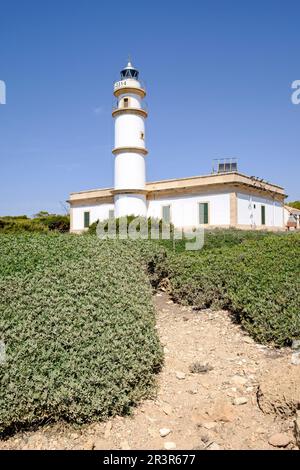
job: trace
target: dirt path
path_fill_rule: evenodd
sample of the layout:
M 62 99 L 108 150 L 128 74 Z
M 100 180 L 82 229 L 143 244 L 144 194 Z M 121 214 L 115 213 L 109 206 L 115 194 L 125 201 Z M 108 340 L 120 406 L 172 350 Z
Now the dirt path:
M 290 350 L 277 351 L 257 345 L 237 326 L 233 324 L 227 312 L 194 311 L 190 308 L 176 305 L 163 293 L 158 293 L 154 299 L 157 310 L 157 327 L 165 352 L 165 365 L 158 379 L 158 393 L 155 400 L 147 400 L 135 409 L 132 417 L 117 417 L 105 423 L 91 425 L 75 430 L 63 425 L 47 426 L 37 431 L 19 434 L 0 444 L 0 449 L 148 449 L 161 449 L 168 448 L 187 449 L 275 449 L 267 442 L 274 433 L 283 432 L 293 440 L 292 421 L 287 420 L 283 421 L 262 413 L 258 407 L 256 397 L 257 385 L 262 377 L 275 366 L 287 367 L 290 362 Z M 203 367 L 208 361 L 208 370 L 201 373 L 191 373 L 190 368 L 197 361 Z M 290 443 L 286 448 L 294 448 L 294 444 Z M 160 432 L 167 435 L 162 437 Z

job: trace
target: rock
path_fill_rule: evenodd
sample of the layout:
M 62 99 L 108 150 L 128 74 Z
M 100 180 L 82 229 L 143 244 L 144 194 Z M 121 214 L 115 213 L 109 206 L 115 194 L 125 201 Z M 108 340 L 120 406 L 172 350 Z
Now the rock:
M 169 353 L 169 349 L 165 346 L 164 346 L 163 350 L 165 354 L 168 354 Z
M 235 399 L 234 397 L 233 404 L 236 405 L 237 405 L 237 406 L 246 404 L 248 401 L 249 400 L 245 397 L 236 397 Z
M 213 442 L 207 447 L 207 450 L 212 450 L 216 451 L 217 450 L 221 450 L 221 448 L 217 443 Z
M 231 404 L 224 400 L 216 400 L 212 407 L 208 412 L 211 419 L 213 421 L 233 422 L 235 419 L 235 412 L 234 408 Z
M 293 340 L 292 345 L 293 346 L 291 346 L 293 350 L 300 350 L 300 340 Z
M 131 449 L 127 440 L 123 440 L 120 442 L 120 446 L 121 450 L 129 450 Z
M 295 352 L 292 354 L 291 363 L 291 364 L 296 365 L 300 365 L 300 352 Z
M 169 404 L 165 403 L 161 406 L 161 407 L 163 411 L 166 415 L 171 415 L 172 413 L 172 408 Z
M 210 422 L 206 422 L 202 424 L 203 427 L 208 430 L 214 429 L 217 425 L 217 423 L 213 421 L 208 421 Z
M 294 433 L 297 445 L 299 445 L 298 446 L 300 450 L 300 411 L 297 411 L 296 416 L 294 428 Z
M 180 371 L 177 371 L 176 374 L 176 378 L 180 380 L 184 380 L 186 376 L 186 374 Z
M 171 430 L 168 428 L 161 428 L 159 431 L 161 437 L 165 437 L 171 433 Z
M 166 442 L 165 441 L 164 448 L 167 450 L 171 450 L 176 449 L 176 444 L 173 442 L 168 442 L 170 441 Z
M 260 409 L 267 414 L 274 414 L 284 418 L 293 417 L 295 413 L 300 407 L 300 377 L 299 368 L 291 365 L 284 367 L 280 364 L 278 365 L 274 365 L 272 368 L 260 381 L 257 393 L 257 401 Z M 279 376 L 281 380 L 277 380 Z
M 276 433 L 270 437 L 268 441 L 270 445 L 271 445 L 274 447 L 287 447 L 291 441 L 291 438 L 286 434 L 280 433 Z
M 248 381 L 247 378 L 237 375 L 236 375 L 231 378 L 231 382 L 235 384 L 236 385 L 245 385 L 247 382 Z

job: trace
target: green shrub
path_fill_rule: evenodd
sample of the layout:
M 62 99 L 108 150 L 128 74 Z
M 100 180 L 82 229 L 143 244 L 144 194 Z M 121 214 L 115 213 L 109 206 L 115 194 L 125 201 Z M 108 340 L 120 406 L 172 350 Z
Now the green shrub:
M 258 341 L 263 343 L 271 342 L 278 346 L 289 345 L 293 339 L 300 338 L 300 315 L 299 304 L 300 286 L 299 282 L 300 266 L 299 250 L 300 246 L 300 234 L 295 234 L 272 235 L 254 240 L 250 240 L 238 245 L 195 252 L 187 252 L 180 254 L 169 254 L 166 270 L 171 284 L 173 297 L 177 301 L 195 306 L 199 308 L 228 308 L 233 312 L 246 330 Z
M 287 205 L 293 208 L 295 208 L 299 210 L 300 210 L 300 201 L 298 200 L 296 201 L 288 202 Z
M 70 217 L 67 215 L 61 215 L 49 214 L 49 215 L 42 217 L 36 218 L 33 220 L 38 222 L 37 223 L 45 225 L 50 231 L 58 231 L 62 233 L 69 232 L 70 228 Z
M 102 242 L 92 237 L 65 235 L 52 235 L 42 236 L 36 235 L 0 235 L 0 339 L 5 342 L 7 361 L 0 366 L 1 381 L 0 396 L 0 432 L 4 434 L 25 427 L 60 419 L 76 423 L 82 423 L 128 412 L 133 405 L 150 394 L 153 389 L 153 373 L 159 369 L 162 359 L 162 353 L 156 333 L 150 286 L 145 272 L 141 267 L 141 256 L 131 242 L 111 241 Z
M 204 229 L 204 238 L 205 242 L 202 251 L 210 250 L 238 245 L 245 243 L 248 240 L 259 240 L 271 235 L 273 235 L 272 232 L 265 231 L 245 230 L 241 230 L 232 228 L 228 229 L 217 228 L 213 229 Z M 161 240 L 159 243 L 167 249 L 179 253 L 185 252 L 186 242 L 191 240 L 183 237 L 183 240 L 175 240 L 175 244 L 172 240 Z
M 25 218 L 17 217 L 19 218 L 2 217 L 0 220 L 0 233 L 11 233 L 34 232 L 47 232 L 48 228 L 44 225 L 36 220 L 33 220 Z
M 108 231 L 110 222 L 115 224 L 115 231 L 117 235 L 120 233 L 120 227 L 126 227 L 126 233 L 128 233 L 129 226 L 134 220 L 138 218 L 140 222 L 137 224 L 136 231 L 139 232 L 140 230 L 140 225 L 144 223 L 147 228 L 149 237 L 150 239 L 151 227 L 156 225 L 159 229 L 159 236 L 161 239 L 162 233 L 162 229 L 163 223 L 162 219 L 147 218 L 141 217 L 137 217 L 131 214 L 130 216 L 118 218 L 111 220 L 107 219 L 100 222 L 101 229 L 106 233 Z M 97 228 L 99 221 L 97 221 L 91 224 L 87 232 L 88 234 L 95 235 L 97 232 Z M 173 224 L 166 224 L 165 227 L 169 227 L 170 235 L 171 237 L 174 232 L 174 228 Z
M 34 232 L 45 232 L 50 231 L 69 232 L 70 226 L 70 219 L 68 215 L 61 215 L 49 214 L 45 213 L 44 215 L 30 219 L 25 216 L 5 216 L 0 218 L 0 233 L 11 233 Z

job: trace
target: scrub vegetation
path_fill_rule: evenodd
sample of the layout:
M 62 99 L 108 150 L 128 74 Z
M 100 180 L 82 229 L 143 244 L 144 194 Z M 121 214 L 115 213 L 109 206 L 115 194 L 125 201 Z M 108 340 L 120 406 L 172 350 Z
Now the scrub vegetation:
M 156 332 L 150 285 L 145 270 L 141 269 L 140 258 L 137 252 L 130 244 L 111 241 L 101 242 L 95 238 L 66 235 L 55 235 L 23 234 L 19 235 L 0 235 L 0 338 L 6 345 L 6 361 L 0 365 L 1 382 L 0 395 L 0 432 L 4 434 L 22 428 L 60 419 L 75 423 L 84 423 L 114 415 L 128 413 L 133 405 L 152 394 L 154 384 L 153 373 L 159 369 L 162 361 L 162 352 Z
M 162 350 L 156 333 L 154 311 L 151 295 L 153 290 L 163 285 L 177 303 L 192 305 L 196 308 L 228 309 L 256 341 L 281 346 L 290 345 L 293 339 L 300 339 L 299 285 L 300 263 L 299 257 L 300 233 L 271 234 L 260 232 L 242 232 L 235 230 L 206 232 L 205 245 L 201 251 L 184 251 L 185 241 L 159 240 L 98 240 L 95 236 L 52 233 L 42 233 L 0 234 L 0 338 L 6 346 L 6 361 L 0 364 L 0 432 L 3 436 L 14 431 L 47 422 L 62 420 L 78 424 L 105 419 L 110 416 L 129 413 L 135 404 L 152 394 L 155 389 L 155 374 L 162 365 Z

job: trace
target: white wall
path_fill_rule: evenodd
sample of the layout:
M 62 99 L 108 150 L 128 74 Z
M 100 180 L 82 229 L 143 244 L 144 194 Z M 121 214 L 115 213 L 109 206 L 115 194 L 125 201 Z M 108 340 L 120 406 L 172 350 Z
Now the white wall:
M 146 197 L 142 194 L 121 194 L 115 196 L 115 217 L 119 217 L 131 215 L 140 216 L 146 217 L 147 213 Z
M 162 218 L 162 207 L 165 205 L 171 205 L 171 220 L 174 225 L 178 227 L 192 227 L 198 225 L 198 203 L 203 202 L 209 202 L 209 225 L 218 226 L 230 226 L 230 192 L 224 192 L 216 194 L 210 193 L 198 195 L 192 195 L 164 198 L 147 201 L 147 217 Z M 270 227 L 283 228 L 284 209 L 280 203 L 272 200 L 240 193 L 237 196 L 237 224 L 251 227 L 251 219 L 254 227 L 261 227 L 261 205 L 266 205 L 266 227 Z M 83 230 L 84 226 L 84 211 L 90 211 L 90 224 L 97 220 L 104 220 L 108 218 L 109 210 L 114 209 L 114 204 L 98 204 L 100 205 L 72 207 L 72 230 Z M 127 211 L 129 206 L 135 215 L 145 215 L 145 197 L 142 195 L 136 195 L 124 194 L 115 196 L 115 216 L 129 215 Z M 249 218 L 253 212 L 253 219 Z
M 247 225 L 257 227 L 261 227 L 261 207 L 263 204 L 266 208 L 265 210 L 266 216 L 266 226 L 271 227 L 283 227 L 283 216 L 284 218 L 283 208 L 282 204 L 277 201 L 270 199 L 259 197 L 241 193 L 238 193 L 237 196 L 238 218 L 238 225 Z
M 230 196 L 229 192 L 214 194 L 210 193 L 198 195 L 183 195 L 176 197 L 151 200 L 148 203 L 148 216 L 156 218 L 162 218 L 162 205 L 171 205 L 171 222 L 178 227 L 189 227 L 198 226 L 199 222 L 198 218 L 199 214 L 198 203 L 203 202 L 209 202 L 209 225 L 230 225 Z
M 109 204 L 103 204 L 87 206 L 77 206 L 72 208 L 72 222 L 71 231 L 84 230 L 84 212 L 90 212 L 90 224 L 98 220 L 103 220 L 107 219 L 109 215 L 109 210 L 114 210 L 114 204 L 113 203 Z
M 115 148 L 124 147 L 134 147 L 145 148 L 145 126 L 144 119 L 141 115 L 126 113 L 124 114 L 120 114 L 115 117 Z M 144 135 L 144 140 L 141 136 L 142 132 Z
M 124 98 L 128 98 L 129 99 L 128 106 L 132 108 L 140 108 L 142 107 L 141 103 L 141 99 L 138 95 L 134 94 L 128 94 L 130 93 L 123 95 L 118 99 L 118 108 L 120 109 L 124 109 Z
M 140 154 L 132 152 L 121 152 L 115 156 L 114 185 L 115 189 L 145 189 L 145 157 Z

